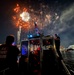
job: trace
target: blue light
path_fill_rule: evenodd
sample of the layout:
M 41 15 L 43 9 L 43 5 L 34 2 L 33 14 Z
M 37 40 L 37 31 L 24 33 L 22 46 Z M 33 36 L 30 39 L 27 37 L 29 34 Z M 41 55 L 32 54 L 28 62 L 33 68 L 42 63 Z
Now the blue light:
M 29 35 L 29 37 L 33 37 L 33 35 Z

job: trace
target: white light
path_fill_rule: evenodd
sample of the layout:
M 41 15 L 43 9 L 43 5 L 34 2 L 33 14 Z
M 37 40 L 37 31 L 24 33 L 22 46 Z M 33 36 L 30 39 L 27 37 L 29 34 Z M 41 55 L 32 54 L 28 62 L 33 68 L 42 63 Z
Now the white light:
M 29 13 L 28 12 L 24 12 L 20 14 L 20 16 L 22 19 L 22 20 L 26 22 L 29 21 L 30 17 Z

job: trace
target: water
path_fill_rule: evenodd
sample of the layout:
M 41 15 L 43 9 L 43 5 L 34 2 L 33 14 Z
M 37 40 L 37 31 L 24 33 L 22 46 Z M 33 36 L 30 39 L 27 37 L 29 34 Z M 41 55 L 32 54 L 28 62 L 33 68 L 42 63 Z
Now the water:
M 72 50 L 68 51 L 63 51 L 62 53 L 63 59 L 68 68 L 74 72 L 74 51 Z

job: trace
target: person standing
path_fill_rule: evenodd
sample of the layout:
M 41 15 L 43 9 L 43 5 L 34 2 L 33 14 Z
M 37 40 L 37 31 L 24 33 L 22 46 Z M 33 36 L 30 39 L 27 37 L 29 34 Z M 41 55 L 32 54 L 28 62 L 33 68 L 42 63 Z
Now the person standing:
M 18 64 L 17 64 L 17 59 L 20 53 L 20 52 L 18 48 L 16 45 L 13 45 L 13 43 L 15 38 L 14 38 L 14 35 L 9 35 L 6 38 L 5 44 L 3 44 L 0 46 L 0 61 L 2 61 L 2 63 L 0 62 L 0 66 L 2 66 L 2 70 L 4 70 L 4 69 L 8 68 L 5 75 L 14 75 L 15 74 L 17 75 L 18 74 Z M 2 64 L 2 65 L 1 65 Z
M 60 51 L 60 38 L 56 33 L 55 35 L 55 44 L 57 53 L 60 59 L 64 59 L 62 57 L 62 55 Z

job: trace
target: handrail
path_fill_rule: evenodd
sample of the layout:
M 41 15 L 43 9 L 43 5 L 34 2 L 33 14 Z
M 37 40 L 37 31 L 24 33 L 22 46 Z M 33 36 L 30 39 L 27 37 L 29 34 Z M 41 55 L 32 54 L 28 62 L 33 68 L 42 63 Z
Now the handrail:
M 5 75 L 5 71 L 10 69 L 8 68 L 10 67 L 6 68 L 0 71 L 1 72 L 3 72 L 3 75 Z
M 61 62 L 65 70 L 68 75 L 71 75 L 70 71 L 68 69 L 62 59 Z

